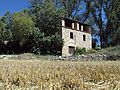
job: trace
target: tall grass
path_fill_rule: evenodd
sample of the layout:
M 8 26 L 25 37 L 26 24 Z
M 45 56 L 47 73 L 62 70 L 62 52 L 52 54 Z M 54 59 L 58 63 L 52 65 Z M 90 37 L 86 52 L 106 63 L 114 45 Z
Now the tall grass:
M 27 61 L 21 60 L 0 60 L 0 90 L 119 90 L 120 88 L 120 61 L 114 62 L 103 62 L 105 61 L 97 62 L 78 62 L 58 61 L 48 61 L 36 60 L 32 61 L 32 60 Z

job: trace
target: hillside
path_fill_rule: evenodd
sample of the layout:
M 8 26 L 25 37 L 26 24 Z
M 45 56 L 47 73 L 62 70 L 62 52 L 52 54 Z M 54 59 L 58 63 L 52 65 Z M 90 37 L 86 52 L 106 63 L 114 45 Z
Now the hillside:
M 105 55 L 111 54 L 116 55 L 120 54 L 120 45 L 117 45 L 117 46 L 105 48 L 106 49 L 102 49 L 95 52 L 93 53 L 100 54 L 107 54 Z

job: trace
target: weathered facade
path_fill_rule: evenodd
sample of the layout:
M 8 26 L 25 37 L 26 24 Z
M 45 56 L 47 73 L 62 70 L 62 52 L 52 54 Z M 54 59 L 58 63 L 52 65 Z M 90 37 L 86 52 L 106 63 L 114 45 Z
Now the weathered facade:
M 76 48 L 76 47 L 90 49 L 92 48 L 92 42 L 91 33 L 91 29 L 89 25 L 75 21 L 70 19 L 65 18 L 63 19 L 62 20 L 62 38 L 64 41 L 64 45 L 62 49 L 62 55 L 69 56 L 67 55 L 72 55 L 74 52 Z

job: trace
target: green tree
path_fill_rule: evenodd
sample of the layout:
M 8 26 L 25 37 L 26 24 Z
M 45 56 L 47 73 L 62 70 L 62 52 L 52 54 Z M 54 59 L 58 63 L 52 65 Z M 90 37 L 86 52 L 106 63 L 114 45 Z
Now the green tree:
M 50 0 L 32 0 L 31 3 L 31 12 L 33 16 L 33 19 L 35 23 L 36 28 L 38 28 L 37 31 L 35 30 L 34 32 L 38 32 L 33 36 L 34 40 L 34 47 L 35 45 L 34 49 L 35 53 L 37 51 L 42 54 L 58 54 L 62 53 L 60 52 L 62 48 L 63 41 L 60 35 L 61 29 L 61 17 L 64 16 L 64 10 L 59 8 L 56 8 L 52 1 Z M 38 34 L 39 32 L 39 36 Z M 42 2 L 43 1 L 45 2 Z
M 10 29 L 11 23 L 11 14 L 9 12 L 5 12 L 7 13 L 2 17 L 1 16 L 0 23 L 0 32 L 1 36 L 0 34 L 1 40 L 2 41 L 10 41 L 12 38 L 11 27 Z
M 110 36 L 111 42 L 110 40 L 111 44 L 111 45 L 115 45 L 119 44 L 120 46 L 120 12 L 119 14 L 120 10 L 120 1 L 118 0 L 112 0 L 112 6 L 110 8 L 111 12 L 110 13 L 109 20 L 110 18 L 109 23 L 109 27 L 107 27 L 111 29 L 110 32 Z M 109 14 L 109 13 L 108 12 L 108 14 Z
M 117 34 L 115 34 L 117 29 L 119 27 L 118 23 L 119 24 L 118 16 L 117 16 L 120 9 L 119 7 L 120 3 L 120 1 L 118 0 L 97 0 L 99 1 L 93 0 L 85 0 L 87 4 L 88 4 L 90 5 L 86 5 L 89 11 L 89 14 L 90 18 L 94 19 L 94 22 L 96 23 L 93 23 L 95 28 L 97 27 L 97 29 L 99 33 L 98 33 L 100 37 L 100 43 L 102 48 L 107 47 L 112 43 L 113 39 Z M 118 27 L 116 28 L 114 27 Z
M 30 35 L 31 37 L 34 27 L 34 23 L 30 15 L 27 13 L 21 12 L 17 12 L 19 13 L 14 13 L 12 16 L 11 25 L 12 33 L 15 41 L 17 41 L 24 42 Z
M 0 20 L 0 38 L 2 38 L 3 31 L 5 30 L 5 25 L 1 19 Z

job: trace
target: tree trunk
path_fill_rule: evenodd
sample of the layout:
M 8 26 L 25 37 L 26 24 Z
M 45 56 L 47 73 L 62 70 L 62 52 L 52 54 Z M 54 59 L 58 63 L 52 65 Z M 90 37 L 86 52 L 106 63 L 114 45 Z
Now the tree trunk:
M 66 16 L 68 19 L 69 15 L 69 6 L 68 8 L 69 4 L 68 6 L 68 0 L 66 0 Z
M 103 47 L 103 38 L 102 29 L 100 29 L 100 43 L 102 49 Z

